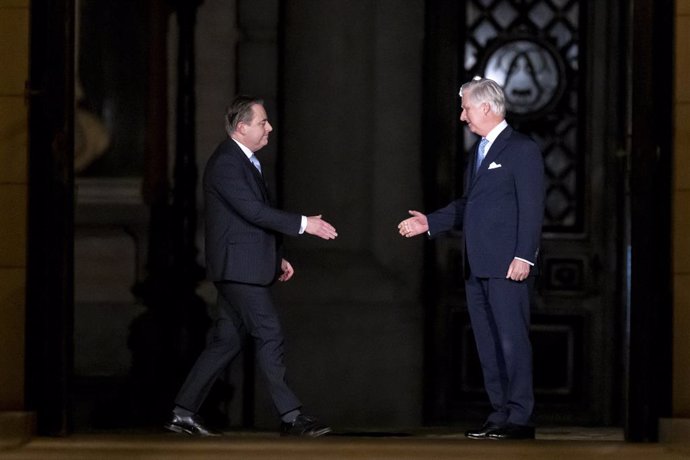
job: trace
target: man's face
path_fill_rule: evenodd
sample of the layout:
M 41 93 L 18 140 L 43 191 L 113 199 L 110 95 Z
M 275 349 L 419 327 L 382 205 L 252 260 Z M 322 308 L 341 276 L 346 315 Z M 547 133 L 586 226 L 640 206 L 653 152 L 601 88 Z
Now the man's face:
M 466 123 L 470 131 L 481 136 L 485 136 L 488 132 L 486 129 L 487 116 L 489 111 L 488 104 L 482 103 L 475 103 L 468 93 L 462 99 L 460 120 Z
M 468 91 L 462 96 L 462 113 L 460 113 L 460 121 L 467 123 L 467 127 L 474 133 L 483 137 L 487 135 L 496 124 L 500 121 L 500 117 L 496 116 L 491 111 L 491 107 L 485 102 L 477 102 L 472 96 L 472 92 Z
M 273 129 L 268 121 L 266 112 L 263 106 L 259 104 L 252 105 L 253 118 L 249 124 L 241 123 L 239 128 L 242 135 L 242 140 L 240 141 L 254 153 L 268 144 L 268 135 Z

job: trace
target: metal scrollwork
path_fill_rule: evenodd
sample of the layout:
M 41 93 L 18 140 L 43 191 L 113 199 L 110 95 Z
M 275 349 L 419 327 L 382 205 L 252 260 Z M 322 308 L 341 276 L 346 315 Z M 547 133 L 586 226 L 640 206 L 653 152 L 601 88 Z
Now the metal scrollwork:
M 505 89 L 507 110 L 515 116 L 527 117 L 540 115 L 554 106 L 563 94 L 563 63 L 558 54 L 551 50 L 548 45 L 533 38 L 527 39 L 515 39 L 502 41 L 492 49 L 487 51 L 483 72 L 484 76 L 494 80 Z

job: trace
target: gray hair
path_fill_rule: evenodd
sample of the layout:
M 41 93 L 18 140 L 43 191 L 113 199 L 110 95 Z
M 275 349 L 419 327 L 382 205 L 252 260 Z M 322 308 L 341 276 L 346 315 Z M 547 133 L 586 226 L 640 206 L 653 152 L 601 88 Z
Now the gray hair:
M 463 84 L 460 89 L 459 94 L 461 98 L 465 94 L 473 102 L 478 104 L 485 103 L 489 104 L 492 112 L 498 115 L 505 116 L 506 111 L 505 102 L 505 95 L 500 85 L 494 81 L 489 79 L 479 77 L 475 77 L 470 81 Z
M 253 116 L 253 111 L 252 107 L 257 104 L 262 105 L 264 104 L 263 99 L 252 96 L 244 95 L 238 95 L 227 108 L 225 114 L 225 129 L 228 135 L 231 135 L 237 128 L 240 122 L 247 124 L 251 123 Z

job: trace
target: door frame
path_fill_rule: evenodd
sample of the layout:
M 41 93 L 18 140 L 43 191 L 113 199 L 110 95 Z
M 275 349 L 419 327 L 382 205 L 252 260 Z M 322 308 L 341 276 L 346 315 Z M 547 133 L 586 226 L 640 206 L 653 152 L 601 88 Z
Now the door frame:
M 629 41 L 631 45 L 628 56 L 630 73 L 629 84 L 630 103 L 628 115 L 629 137 L 629 273 L 629 290 L 627 326 L 627 368 L 625 434 L 629 441 L 659 441 L 659 418 L 672 416 L 673 293 L 672 288 L 672 220 L 673 100 L 674 0 L 636 0 L 630 2 L 631 22 Z

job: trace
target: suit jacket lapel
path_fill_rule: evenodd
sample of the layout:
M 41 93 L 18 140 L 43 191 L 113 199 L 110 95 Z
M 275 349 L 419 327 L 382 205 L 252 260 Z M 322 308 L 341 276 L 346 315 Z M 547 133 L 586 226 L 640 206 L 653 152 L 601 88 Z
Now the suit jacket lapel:
M 466 192 L 468 195 L 477 181 L 478 177 L 486 173 L 491 162 L 498 158 L 504 149 L 507 147 L 508 141 L 513 130 L 509 125 L 502 131 L 491 146 L 489 151 L 480 166 L 479 170 L 476 170 L 477 152 L 479 144 L 479 139 L 475 144 L 473 150 L 473 156 L 468 173 L 469 180 L 467 182 Z
M 253 165 L 249 159 L 245 157 L 253 173 L 255 178 L 259 184 L 262 192 L 263 197 L 266 201 L 270 201 L 270 198 L 267 184 L 261 172 L 259 172 L 257 168 Z
M 263 176 L 247 157 L 240 147 L 232 139 L 228 140 L 231 142 L 234 149 L 235 154 L 240 156 L 242 163 L 244 167 L 249 168 L 260 187 L 263 199 L 266 201 L 270 201 L 270 198 L 267 185 L 263 177 Z
M 481 175 L 486 173 L 490 164 L 496 160 L 507 146 L 508 144 L 508 140 L 513 132 L 512 128 L 509 126 L 502 131 L 492 144 L 478 171 L 475 173 L 475 179 Z

